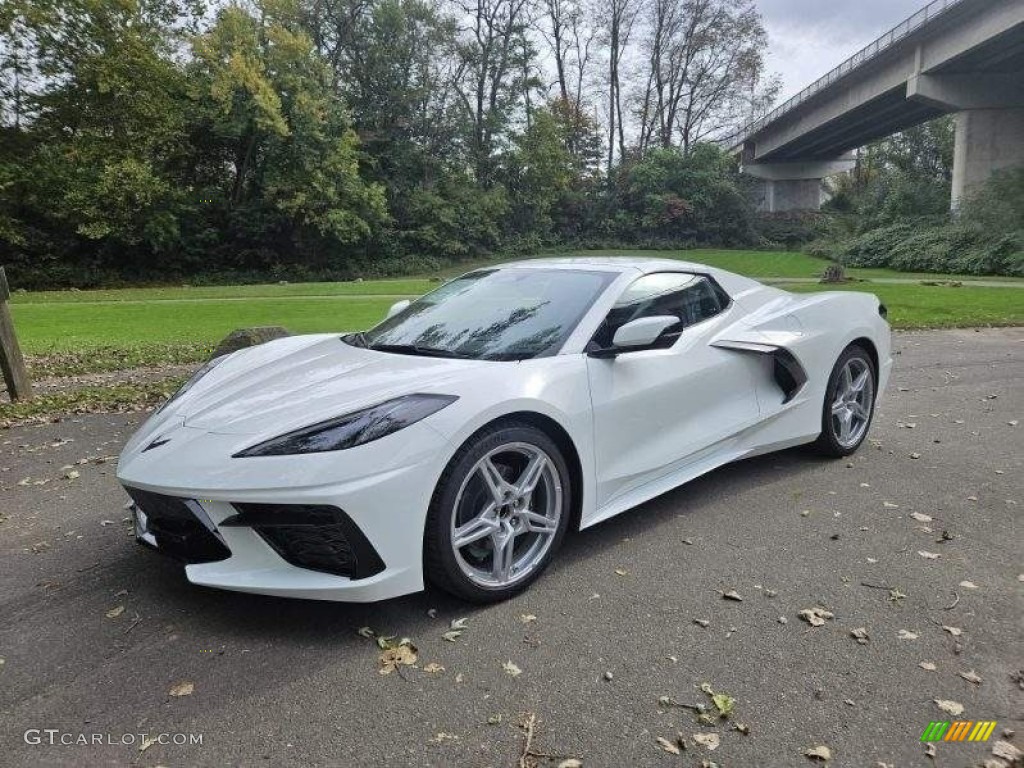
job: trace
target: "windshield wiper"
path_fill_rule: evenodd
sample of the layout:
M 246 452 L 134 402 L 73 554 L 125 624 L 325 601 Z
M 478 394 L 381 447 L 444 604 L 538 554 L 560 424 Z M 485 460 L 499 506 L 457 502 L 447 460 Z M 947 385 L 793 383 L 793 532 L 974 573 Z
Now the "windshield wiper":
M 354 346 L 365 348 L 368 346 L 363 332 L 356 332 L 354 333 L 348 334 L 342 337 L 342 340 Z
M 461 359 L 472 359 L 472 356 L 458 351 L 434 347 L 412 344 L 375 344 L 367 348 L 380 351 L 422 356 Z

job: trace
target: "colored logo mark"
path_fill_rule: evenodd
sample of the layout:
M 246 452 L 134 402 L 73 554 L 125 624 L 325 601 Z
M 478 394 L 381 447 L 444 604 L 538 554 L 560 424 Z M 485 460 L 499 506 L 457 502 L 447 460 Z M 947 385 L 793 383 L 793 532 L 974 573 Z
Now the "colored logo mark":
M 952 722 L 931 721 L 920 737 L 921 742 L 954 741 L 974 741 L 978 742 L 987 741 L 997 725 L 997 721 L 956 721 Z

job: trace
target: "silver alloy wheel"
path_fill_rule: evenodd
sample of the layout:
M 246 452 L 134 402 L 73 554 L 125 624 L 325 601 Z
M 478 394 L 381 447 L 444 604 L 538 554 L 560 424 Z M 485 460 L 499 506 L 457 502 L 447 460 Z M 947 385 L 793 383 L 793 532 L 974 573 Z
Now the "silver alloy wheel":
M 844 448 L 851 448 L 861 441 L 868 427 L 873 406 L 873 375 L 869 363 L 862 358 L 854 357 L 846 362 L 839 377 L 834 400 L 831 406 L 831 419 L 833 434 L 838 444 Z
M 542 563 L 556 537 L 563 510 L 563 495 L 558 471 L 550 456 L 534 444 L 513 441 L 490 451 L 476 463 L 464 479 L 457 495 L 451 518 L 451 543 L 459 568 L 474 584 L 487 589 L 503 589 L 524 579 Z

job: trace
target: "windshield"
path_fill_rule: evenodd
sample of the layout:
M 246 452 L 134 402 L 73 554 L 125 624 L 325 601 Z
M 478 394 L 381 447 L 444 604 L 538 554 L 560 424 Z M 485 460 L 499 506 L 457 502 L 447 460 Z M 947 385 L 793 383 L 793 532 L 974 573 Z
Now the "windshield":
M 359 337 L 370 348 L 393 352 L 493 360 L 518 360 L 555 354 L 591 305 L 617 275 L 612 272 L 541 268 L 512 268 L 475 271 L 454 280 L 412 303 L 409 307 Z

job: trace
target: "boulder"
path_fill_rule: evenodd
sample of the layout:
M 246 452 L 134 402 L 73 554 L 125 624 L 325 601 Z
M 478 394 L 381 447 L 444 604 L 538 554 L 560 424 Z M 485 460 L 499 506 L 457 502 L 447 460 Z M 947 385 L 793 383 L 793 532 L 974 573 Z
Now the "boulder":
M 291 335 L 285 328 L 278 326 L 264 326 L 238 329 L 234 330 L 219 343 L 212 354 L 211 359 L 245 348 L 258 345 L 276 339 Z
M 847 281 L 844 268 L 842 264 L 833 263 L 826 267 L 819 281 L 821 283 L 842 283 Z

